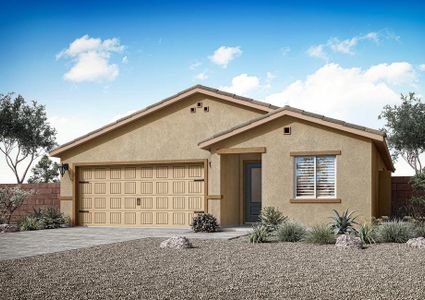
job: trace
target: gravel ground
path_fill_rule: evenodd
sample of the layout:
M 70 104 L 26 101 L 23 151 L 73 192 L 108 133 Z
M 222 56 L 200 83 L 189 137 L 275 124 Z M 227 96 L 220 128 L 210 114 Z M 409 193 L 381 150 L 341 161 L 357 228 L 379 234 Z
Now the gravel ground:
M 392 244 L 375 245 L 363 250 L 337 250 L 333 245 L 325 246 L 317 246 L 300 243 L 287 243 L 249 244 L 245 237 L 231 241 L 213 240 L 193 240 L 194 249 L 182 250 L 158 249 L 162 239 L 146 239 L 68 251 L 64 252 L 0 262 L 0 299 L 7 299 L 158 299 L 268 299 L 272 298 L 285 299 L 332 299 L 336 298 L 377 299 L 425 299 L 425 252 L 402 245 Z

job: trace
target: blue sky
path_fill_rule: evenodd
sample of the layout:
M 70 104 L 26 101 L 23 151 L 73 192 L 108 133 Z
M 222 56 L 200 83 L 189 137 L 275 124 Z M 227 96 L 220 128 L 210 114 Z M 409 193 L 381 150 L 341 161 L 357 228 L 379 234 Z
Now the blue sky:
M 396 103 L 400 92 L 416 91 L 420 95 L 425 95 L 425 4 L 420 2 L 362 1 L 296 1 L 178 1 L 38 1 L 0 1 L 0 93 L 16 92 L 45 104 L 51 121 L 58 131 L 58 141 L 62 143 L 107 123 L 117 117 L 155 102 L 198 83 L 223 89 L 279 105 L 287 104 L 375 128 L 383 127 L 377 116 L 385 103 Z M 0 181 L 8 181 L 4 166 L 1 162 Z M 401 163 L 397 174 L 406 174 L 410 171 Z

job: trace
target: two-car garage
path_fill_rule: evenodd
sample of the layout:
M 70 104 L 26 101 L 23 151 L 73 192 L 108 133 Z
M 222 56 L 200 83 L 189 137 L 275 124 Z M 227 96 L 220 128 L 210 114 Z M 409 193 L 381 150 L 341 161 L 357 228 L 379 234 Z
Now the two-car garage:
M 174 226 L 188 226 L 196 213 L 205 211 L 205 171 L 204 163 L 171 163 L 165 164 L 112 165 L 78 166 L 78 194 L 77 208 L 79 225 L 102 226 L 163 226 L 167 227 Z

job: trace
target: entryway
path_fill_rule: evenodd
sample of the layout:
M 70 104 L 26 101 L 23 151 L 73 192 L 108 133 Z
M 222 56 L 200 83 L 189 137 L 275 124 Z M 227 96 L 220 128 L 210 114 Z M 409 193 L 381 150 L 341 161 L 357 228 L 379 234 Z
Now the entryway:
M 262 188 L 262 154 L 265 150 L 260 153 L 251 153 L 247 152 L 241 153 L 233 153 L 237 151 L 243 152 L 244 149 L 233 149 L 227 153 L 220 154 L 220 188 L 222 199 L 220 202 L 220 223 L 226 225 L 233 225 L 250 224 L 257 222 L 262 206 L 261 200 Z
M 257 222 L 261 209 L 261 196 L 262 192 L 261 185 L 261 162 L 257 161 L 258 162 L 244 162 L 244 195 L 245 217 L 245 223 Z

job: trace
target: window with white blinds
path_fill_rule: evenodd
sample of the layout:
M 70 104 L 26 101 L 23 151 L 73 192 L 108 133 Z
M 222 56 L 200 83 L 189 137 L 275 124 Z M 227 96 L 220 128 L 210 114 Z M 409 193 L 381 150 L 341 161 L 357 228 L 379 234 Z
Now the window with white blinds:
M 295 193 L 297 198 L 331 198 L 336 196 L 336 156 L 307 156 L 299 157 L 295 157 L 295 175 L 296 179 L 295 186 Z

